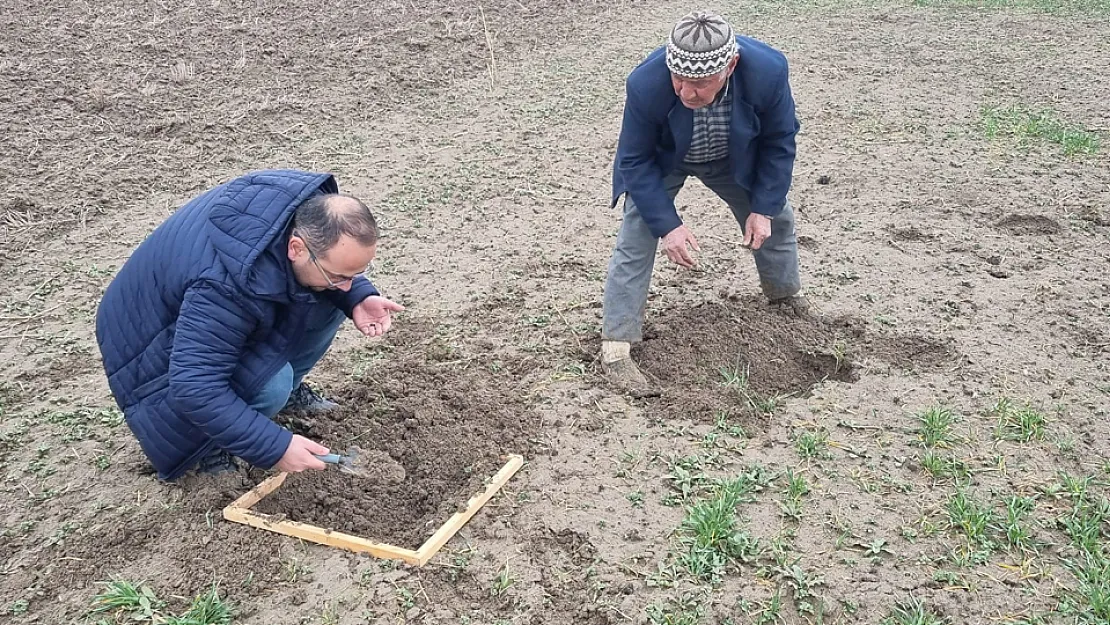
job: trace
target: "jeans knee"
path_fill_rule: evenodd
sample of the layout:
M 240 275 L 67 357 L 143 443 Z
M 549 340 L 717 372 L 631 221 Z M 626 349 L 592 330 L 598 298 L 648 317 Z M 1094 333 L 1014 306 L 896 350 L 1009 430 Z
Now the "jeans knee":
M 285 405 L 293 389 L 294 374 L 292 366 L 287 363 L 269 380 L 263 386 L 251 401 L 251 407 L 272 419 Z

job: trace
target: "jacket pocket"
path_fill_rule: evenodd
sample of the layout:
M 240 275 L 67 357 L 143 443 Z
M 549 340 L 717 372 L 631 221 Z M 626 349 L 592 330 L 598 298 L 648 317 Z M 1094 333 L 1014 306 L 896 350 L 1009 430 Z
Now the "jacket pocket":
M 169 373 L 158 376 L 136 387 L 132 393 L 133 403 L 124 409 L 144 403 L 149 403 L 149 399 L 156 394 L 160 392 L 164 393 L 168 388 Z

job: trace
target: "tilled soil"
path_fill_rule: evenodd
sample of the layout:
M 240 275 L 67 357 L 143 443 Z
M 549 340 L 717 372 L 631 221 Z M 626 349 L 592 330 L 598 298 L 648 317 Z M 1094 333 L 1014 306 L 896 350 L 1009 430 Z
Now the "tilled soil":
M 504 464 L 504 454 L 528 452 L 536 423 L 518 387 L 512 365 L 498 375 L 477 367 L 461 368 L 428 360 L 426 351 L 403 352 L 402 345 L 419 346 L 432 338 L 433 326 L 421 324 L 404 326 L 390 335 L 388 342 L 398 346 L 387 365 L 389 378 L 396 383 L 349 386 L 339 394 L 343 408 L 332 416 L 314 422 L 309 434 L 322 442 L 357 441 L 358 446 L 384 451 L 404 468 L 405 480 L 394 484 L 368 466 L 369 476 L 359 477 L 332 470 L 291 475 L 280 488 L 257 505 L 255 510 L 415 550 Z

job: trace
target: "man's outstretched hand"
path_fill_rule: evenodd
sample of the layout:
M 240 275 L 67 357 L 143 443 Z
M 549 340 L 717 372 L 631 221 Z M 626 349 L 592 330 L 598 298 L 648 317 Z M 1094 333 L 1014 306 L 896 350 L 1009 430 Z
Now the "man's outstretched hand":
M 329 449 L 300 435 L 294 435 L 286 451 L 280 460 L 275 464 L 275 468 L 281 471 L 296 473 L 309 469 L 316 470 L 322 470 L 326 468 L 326 464 L 314 456 L 329 454 Z
M 689 250 L 700 251 L 697 241 L 691 231 L 684 225 L 680 225 L 663 237 L 662 242 L 665 254 L 674 263 L 685 268 L 693 268 L 698 264 Z
M 378 337 L 388 331 L 391 326 L 391 316 L 393 312 L 400 312 L 406 309 L 402 306 L 382 296 L 372 296 L 366 298 L 353 309 L 353 320 L 357 328 L 365 335 L 369 337 Z

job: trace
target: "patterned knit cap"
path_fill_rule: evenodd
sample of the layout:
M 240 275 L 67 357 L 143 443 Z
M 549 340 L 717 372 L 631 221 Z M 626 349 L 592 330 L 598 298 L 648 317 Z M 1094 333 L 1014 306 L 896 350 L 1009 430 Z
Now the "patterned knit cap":
M 737 52 L 737 46 L 733 30 L 725 20 L 716 14 L 698 11 L 683 17 L 672 30 L 666 48 L 666 63 L 671 72 L 677 75 L 689 78 L 701 78 L 715 74 L 727 69 L 729 62 Z

